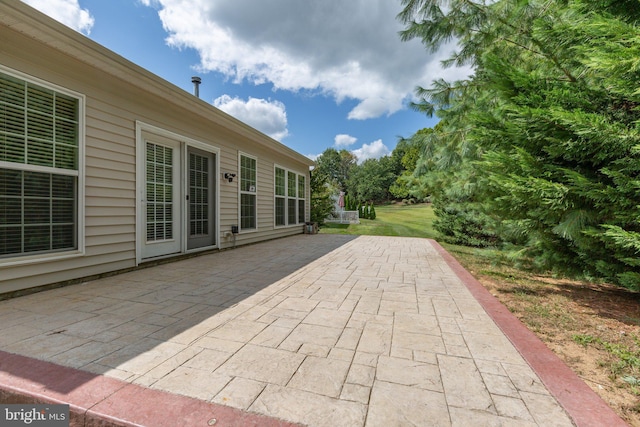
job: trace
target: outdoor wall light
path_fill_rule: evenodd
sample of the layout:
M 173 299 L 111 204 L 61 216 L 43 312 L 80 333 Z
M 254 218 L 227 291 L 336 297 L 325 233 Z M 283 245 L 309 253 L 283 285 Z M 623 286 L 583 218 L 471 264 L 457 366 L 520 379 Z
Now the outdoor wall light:
M 236 174 L 234 173 L 230 173 L 226 172 L 228 173 L 224 173 L 224 178 L 230 183 L 232 183 L 234 178 L 235 178 Z

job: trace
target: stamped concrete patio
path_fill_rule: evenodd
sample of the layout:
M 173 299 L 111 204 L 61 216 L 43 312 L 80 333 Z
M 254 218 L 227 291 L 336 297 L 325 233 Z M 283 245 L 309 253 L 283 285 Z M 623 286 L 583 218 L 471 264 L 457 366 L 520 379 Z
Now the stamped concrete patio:
M 201 256 L 84 283 L 0 302 L 0 399 L 21 402 L 17 395 L 53 402 L 71 400 L 75 390 L 101 379 L 90 403 L 71 402 L 73 408 L 108 419 L 115 425 L 206 425 L 206 421 L 163 416 L 160 421 L 150 421 L 123 404 L 154 391 L 173 398 L 207 403 L 209 425 L 267 425 L 268 417 L 311 426 L 502 426 L 557 426 L 613 424 L 625 425 L 604 404 L 490 295 L 484 291 L 437 243 L 424 239 L 361 236 L 301 235 Z M 59 369 L 62 377 L 77 376 L 73 385 L 58 383 L 51 371 Z M 225 420 L 212 418 L 225 407 L 240 409 Z M 49 380 L 34 377 L 34 369 L 52 376 Z M 144 399 L 136 407 L 153 405 L 153 398 Z M 92 425 L 87 417 L 77 425 Z M 266 417 L 251 420 L 251 413 Z

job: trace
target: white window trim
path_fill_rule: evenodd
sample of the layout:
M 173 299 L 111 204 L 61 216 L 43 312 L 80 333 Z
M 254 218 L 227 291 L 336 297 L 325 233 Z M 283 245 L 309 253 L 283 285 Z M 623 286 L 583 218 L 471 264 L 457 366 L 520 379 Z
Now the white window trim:
M 258 157 L 244 152 L 238 151 L 238 170 L 237 174 L 238 178 L 238 200 L 237 221 L 239 233 L 242 234 L 254 233 L 259 231 L 258 204 L 258 192 L 259 188 L 258 177 Z M 254 195 L 256 199 L 255 208 L 255 228 L 243 229 L 241 223 L 242 210 L 241 201 L 241 194 L 247 194 Z M 256 183 L 254 192 L 246 191 L 242 190 L 241 186 L 242 182 L 242 167 L 241 160 L 243 156 L 255 160 L 256 164 Z
M 273 190 L 274 192 L 273 215 L 273 224 L 274 228 L 284 228 L 288 227 L 287 202 L 287 169 L 276 164 L 274 164 L 273 174 L 274 180 L 274 186 Z M 284 210 L 284 225 L 277 224 L 276 207 L 276 200 L 279 198 L 284 199 L 285 203 Z M 276 170 L 278 169 L 283 170 L 285 175 L 284 176 L 284 195 L 276 195 L 276 189 L 277 184 L 276 181 Z
M 308 187 L 309 183 L 309 180 L 307 176 L 301 173 L 297 173 L 298 202 L 297 206 L 299 209 L 299 201 L 304 201 L 305 208 L 304 217 L 303 221 L 298 223 L 298 225 L 303 224 L 307 221 L 308 215 L 307 192 Z M 303 177 L 305 181 L 304 195 L 300 198 L 299 189 L 300 177 Z M 300 213 L 298 208 L 297 214 L 298 222 Z
M 305 194 L 301 198 L 298 189 L 300 176 L 304 176 L 304 174 L 277 164 L 274 164 L 273 175 L 274 182 L 273 193 L 273 223 L 274 227 L 279 229 L 297 227 L 305 223 L 303 222 L 298 222 L 299 216 L 299 206 L 298 204 L 300 200 L 304 200 L 306 205 L 307 182 L 309 182 L 305 176 Z M 289 173 L 294 173 L 296 176 L 296 181 L 295 185 L 296 191 L 295 203 L 296 211 L 296 221 L 293 225 L 289 223 L 288 210 L 288 200 L 292 198 L 288 194 L 289 185 L 288 176 Z M 285 225 L 276 225 L 276 198 L 285 198 L 285 211 L 284 215 L 285 219 Z M 285 171 L 285 196 L 276 196 L 276 169 L 280 169 Z M 307 212 L 305 212 L 305 221 L 307 216 Z
M 78 100 L 78 170 L 68 170 L 49 167 L 0 161 L 0 167 L 38 172 L 52 173 L 77 177 L 77 199 L 76 203 L 77 221 L 76 225 L 77 249 L 73 250 L 27 255 L 21 255 L 0 259 L 0 267 L 14 266 L 46 262 L 77 257 L 85 255 L 85 153 L 86 131 L 85 125 L 86 121 L 86 96 L 82 94 L 22 72 L 0 65 L 0 72 L 74 98 Z

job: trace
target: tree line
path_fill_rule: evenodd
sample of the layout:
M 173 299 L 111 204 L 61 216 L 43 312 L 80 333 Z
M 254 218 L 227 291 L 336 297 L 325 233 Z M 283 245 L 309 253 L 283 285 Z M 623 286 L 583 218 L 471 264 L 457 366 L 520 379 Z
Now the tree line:
M 415 200 L 416 196 L 409 189 L 409 183 L 413 181 L 413 175 L 420 153 L 420 141 L 411 137 L 410 139 L 400 139 L 391 154 L 377 159 L 368 159 L 360 164 L 354 154 L 345 149 L 337 150 L 333 148 L 326 149 L 316 160 L 316 165 L 311 174 L 312 209 L 311 214 L 311 220 L 320 223 L 329 215 L 335 206 L 335 201 L 339 192 L 344 192 L 351 204 L 352 211 L 367 206 L 367 210 L 362 212 L 361 217 L 369 217 L 373 204 L 379 204 L 399 199 L 408 199 Z

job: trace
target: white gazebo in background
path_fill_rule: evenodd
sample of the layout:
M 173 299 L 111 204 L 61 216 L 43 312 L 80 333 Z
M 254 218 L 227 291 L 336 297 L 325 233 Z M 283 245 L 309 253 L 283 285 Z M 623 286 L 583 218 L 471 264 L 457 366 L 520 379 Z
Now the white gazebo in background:
M 325 222 L 329 223 L 350 224 L 359 224 L 359 213 L 357 210 L 353 211 L 349 211 L 345 210 L 345 192 L 340 191 L 339 195 L 331 197 L 334 199 L 334 210 L 326 220 L 325 218 Z

